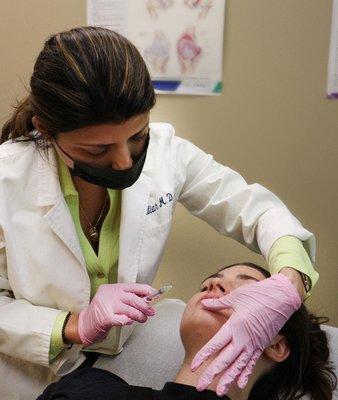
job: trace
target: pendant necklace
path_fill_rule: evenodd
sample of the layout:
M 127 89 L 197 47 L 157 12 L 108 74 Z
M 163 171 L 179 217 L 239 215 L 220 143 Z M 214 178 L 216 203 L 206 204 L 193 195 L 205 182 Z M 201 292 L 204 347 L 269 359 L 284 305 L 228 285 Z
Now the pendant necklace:
M 90 237 L 94 242 L 98 242 L 99 240 L 99 233 L 97 229 L 97 225 L 98 225 L 101 219 L 105 208 L 107 203 L 108 197 L 109 197 L 107 192 L 106 198 L 104 202 L 104 204 L 99 216 L 95 224 L 96 225 L 92 225 L 89 219 L 85 213 L 79 202 L 79 206 L 82 213 L 86 219 L 90 226 L 89 233 Z

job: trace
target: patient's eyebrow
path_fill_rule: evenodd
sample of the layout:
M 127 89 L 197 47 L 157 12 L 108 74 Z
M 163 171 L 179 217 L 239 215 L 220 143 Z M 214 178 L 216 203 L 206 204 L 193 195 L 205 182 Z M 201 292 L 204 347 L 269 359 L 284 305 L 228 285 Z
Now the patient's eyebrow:
M 249 280 L 254 280 L 258 282 L 259 282 L 259 279 L 256 278 L 252 276 L 245 274 L 239 274 L 236 276 L 236 280 L 238 277 L 238 279 Z

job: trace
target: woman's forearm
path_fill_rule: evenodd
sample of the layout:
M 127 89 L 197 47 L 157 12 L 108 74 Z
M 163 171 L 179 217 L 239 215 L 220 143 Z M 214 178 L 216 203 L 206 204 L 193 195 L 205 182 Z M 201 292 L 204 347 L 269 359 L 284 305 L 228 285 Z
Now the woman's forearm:
M 79 314 L 75 313 L 71 313 L 69 319 L 65 328 L 65 337 L 67 341 L 67 342 L 71 343 L 82 344 L 81 340 L 78 333 L 78 326 Z
M 294 269 L 291 267 L 285 267 L 280 270 L 280 273 L 284 274 L 293 284 L 296 288 L 300 296 L 302 301 L 304 300 L 306 293 L 304 285 L 301 276 L 298 271 Z

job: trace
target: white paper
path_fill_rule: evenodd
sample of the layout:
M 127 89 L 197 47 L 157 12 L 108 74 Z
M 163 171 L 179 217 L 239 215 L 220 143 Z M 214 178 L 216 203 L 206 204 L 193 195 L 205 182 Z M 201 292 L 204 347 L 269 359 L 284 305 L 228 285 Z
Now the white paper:
M 338 0 L 333 0 L 333 10 L 331 30 L 330 51 L 329 55 L 328 78 L 328 83 L 327 92 L 328 98 L 334 99 L 338 99 Z
M 225 10 L 225 0 L 87 0 L 87 17 L 88 25 L 102 26 L 117 31 L 131 40 L 139 50 L 146 62 L 154 83 L 157 93 L 184 94 L 221 94 L 222 88 L 223 37 Z
M 123 35 L 127 35 L 127 30 L 128 4 L 128 0 L 87 0 L 87 21 L 88 25 L 95 26 L 99 26 L 114 30 Z

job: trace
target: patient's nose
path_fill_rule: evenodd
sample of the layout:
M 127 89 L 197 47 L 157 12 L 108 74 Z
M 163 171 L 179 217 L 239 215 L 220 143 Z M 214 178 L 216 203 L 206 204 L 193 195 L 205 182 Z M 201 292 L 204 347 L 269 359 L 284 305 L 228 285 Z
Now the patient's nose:
M 217 295 L 224 295 L 226 291 L 219 278 L 214 278 L 216 279 L 210 279 L 207 289 L 208 293 L 214 294 Z

